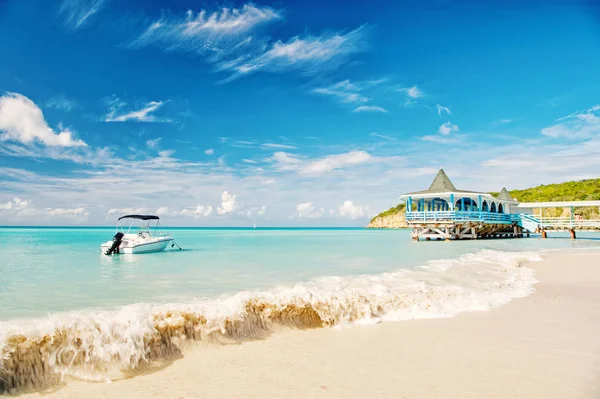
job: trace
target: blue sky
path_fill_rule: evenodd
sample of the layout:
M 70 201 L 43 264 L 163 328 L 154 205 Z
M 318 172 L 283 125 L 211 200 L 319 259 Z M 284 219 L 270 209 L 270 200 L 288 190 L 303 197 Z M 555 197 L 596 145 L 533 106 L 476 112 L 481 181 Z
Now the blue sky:
M 3 0 L 0 9 L 0 224 L 112 224 L 119 214 L 131 212 L 159 213 L 169 225 L 226 226 L 362 226 L 376 213 L 396 204 L 400 193 L 426 188 L 439 168 L 443 167 L 459 188 L 495 191 L 598 176 L 600 172 L 600 6 L 591 1 L 371 1 L 217 2 L 193 0 L 152 1 L 98 0 Z

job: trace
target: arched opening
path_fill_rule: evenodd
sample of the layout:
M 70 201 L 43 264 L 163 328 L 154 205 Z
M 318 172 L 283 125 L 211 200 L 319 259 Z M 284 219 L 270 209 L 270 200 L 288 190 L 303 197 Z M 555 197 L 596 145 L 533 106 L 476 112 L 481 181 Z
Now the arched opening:
M 503 206 L 504 205 L 500 204 L 498 206 L 498 213 L 503 213 Z
M 487 201 L 483 201 L 482 204 L 481 211 L 484 212 L 489 212 L 489 207 Z
M 494 213 L 498 212 L 497 211 L 496 203 L 492 202 L 492 204 L 490 208 L 490 212 Z
M 477 207 L 477 205 L 476 201 L 470 198 L 468 198 L 464 197 L 455 202 L 455 210 L 458 211 L 475 211 Z

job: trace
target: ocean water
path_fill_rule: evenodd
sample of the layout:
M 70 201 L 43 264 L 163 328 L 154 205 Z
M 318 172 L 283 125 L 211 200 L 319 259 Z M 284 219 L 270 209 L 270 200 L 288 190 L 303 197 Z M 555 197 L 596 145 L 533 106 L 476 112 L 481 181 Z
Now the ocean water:
M 175 240 L 183 250 L 174 247 L 163 253 L 109 256 L 100 253 L 99 244 L 112 238 L 114 228 L 0 228 L 0 391 L 24 387 L 51 385 L 66 377 L 100 381 L 118 377 L 123 371 L 157 359 L 181 354 L 189 340 L 221 344 L 266 336 L 280 326 L 307 328 L 372 323 L 430 317 L 450 317 L 460 312 L 486 310 L 531 293 L 535 282 L 534 271 L 518 266 L 524 262 L 540 260 L 540 251 L 569 248 L 600 248 L 600 234 L 580 234 L 577 241 L 568 240 L 564 234 L 553 234 L 545 240 L 539 238 L 446 242 L 413 242 L 407 230 L 323 229 L 171 229 Z

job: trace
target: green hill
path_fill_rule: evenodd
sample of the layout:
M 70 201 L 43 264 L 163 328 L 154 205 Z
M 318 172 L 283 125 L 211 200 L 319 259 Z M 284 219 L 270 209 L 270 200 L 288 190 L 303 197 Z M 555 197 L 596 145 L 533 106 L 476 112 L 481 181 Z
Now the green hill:
M 521 202 L 535 202 L 583 200 L 600 200 L 600 178 L 596 179 L 591 179 L 539 186 L 522 190 L 515 190 L 509 191 L 511 196 Z M 400 204 L 381 213 L 372 219 L 371 223 L 377 219 L 395 215 L 404 212 L 405 204 Z M 577 213 L 582 214 L 585 218 L 590 218 L 598 215 L 598 208 L 583 208 L 577 209 Z M 564 211 L 561 209 L 554 210 L 549 209 L 544 212 L 549 216 L 558 216 Z M 496 196 L 500 193 L 492 192 L 492 195 Z

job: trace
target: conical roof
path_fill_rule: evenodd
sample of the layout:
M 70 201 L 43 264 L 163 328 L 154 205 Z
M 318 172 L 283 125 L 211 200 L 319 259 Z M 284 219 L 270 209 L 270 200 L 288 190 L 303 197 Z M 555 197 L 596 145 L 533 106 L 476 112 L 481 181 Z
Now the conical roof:
M 501 200 L 508 201 L 515 201 L 510 195 L 508 191 L 505 187 L 503 187 L 499 194 L 497 198 Z
M 413 195 L 445 193 L 453 192 L 456 193 L 466 193 L 487 194 L 480 192 L 465 190 L 458 190 L 451 181 L 446 174 L 443 169 L 440 169 L 427 190 L 425 190 L 404 194 L 407 195 Z
M 431 184 L 427 191 L 434 193 L 437 192 L 453 192 L 457 191 L 456 187 L 455 187 L 446 174 L 443 169 L 440 169 Z

